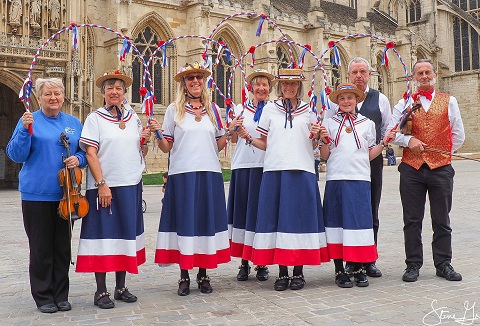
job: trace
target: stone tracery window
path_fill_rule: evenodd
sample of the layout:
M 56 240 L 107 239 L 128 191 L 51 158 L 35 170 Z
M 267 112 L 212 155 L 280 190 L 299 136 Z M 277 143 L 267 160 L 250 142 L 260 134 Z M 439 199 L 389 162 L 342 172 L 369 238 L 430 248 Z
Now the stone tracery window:
M 407 23 L 410 23 L 418 21 L 421 19 L 421 5 L 420 0 L 410 0 L 406 8 L 406 11 Z
M 337 87 L 341 82 L 341 68 L 337 64 L 333 64 L 334 58 L 334 50 L 330 51 L 330 62 L 332 66 L 332 71 L 330 83 L 330 87 L 332 90 L 332 91 L 336 89 Z
M 155 103 L 167 105 L 172 101 L 171 94 L 167 89 L 172 82 L 171 64 L 168 61 L 168 66 L 162 68 L 162 55 L 160 50 L 150 64 L 149 69 L 151 81 L 147 78 L 145 82 L 145 85 L 149 90 L 151 82 L 154 91 L 154 95 L 156 99 Z M 146 62 L 151 58 L 153 53 L 157 48 L 157 44 L 160 39 L 162 39 L 151 27 L 147 26 L 142 32 L 138 33 L 133 43 L 134 43 Z M 139 93 L 139 90 L 142 85 L 142 77 L 145 70 L 140 58 L 133 52 L 132 69 L 133 78 L 132 91 L 132 103 L 140 103 L 142 99 Z M 167 55 L 167 61 L 171 60 L 169 55 Z M 169 44 L 170 48 L 174 46 Z
M 213 75 L 214 81 L 220 91 L 227 97 L 227 89 L 228 83 L 235 65 L 234 61 L 231 56 L 228 61 L 227 54 L 223 51 L 219 61 L 218 65 L 213 64 Z M 225 107 L 225 101 L 224 99 L 215 88 L 212 91 L 212 98 L 215 103 L 220 107 Z M 215 63 L 217 56 L 218 50 L 218 46 L 215 42 L 212 47 L 212 55 L 211 53 L 212 62 Z M 229 49 L 231 49 L 227 41 L 222 38 L 218 38 L 217 42 L 224 42 Z M 231 88 L 234 89 L 234 80 L 232 80 Z
M 453 22 L 453 28 L 454 44 L 453 44 L 455 59 L 455 71 L 466 71 L 480 68 L 480 62 L 479 49 L 480 37 L 476 30 L 469 25 L 466 21 L 457 17 L 454 17 Z M 480 1 L 476 0 L 464 1 L 454 0 L 453 3 L 457 5 L 462 9 L 473 15 L 477 19 L 479 19 L 480 13 Z
M 291 61 L 289 52 L 288 51 L 284 45 L 278 44 L 276 48 L 277 58 L 278 65 L 278 69 L 281 69 L 288 68 L 288 65 L 289 67 Z

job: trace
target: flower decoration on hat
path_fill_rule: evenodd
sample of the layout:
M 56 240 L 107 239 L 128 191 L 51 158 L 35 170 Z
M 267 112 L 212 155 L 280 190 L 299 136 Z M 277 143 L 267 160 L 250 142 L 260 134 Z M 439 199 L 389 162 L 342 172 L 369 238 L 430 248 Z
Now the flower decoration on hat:
M 191 62 L 193 63 L 188 63 L 180 68 L 174 78 L 176 80 L 175 81 L 179 82 L 183 80 L 183 79 L 186 75 L 195 73 L 199 73 L 203 74 L 204 78 L 205 78 L 211 75 L 211 71 L 208 69 L 203 65 L 198 62 Z

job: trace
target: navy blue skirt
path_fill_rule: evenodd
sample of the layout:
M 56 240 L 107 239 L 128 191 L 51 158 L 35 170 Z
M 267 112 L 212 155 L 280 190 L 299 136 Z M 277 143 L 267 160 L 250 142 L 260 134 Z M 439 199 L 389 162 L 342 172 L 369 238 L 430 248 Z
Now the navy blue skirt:
M 97 204 L 98 189 L 86 190 L 86 197 L 89 203 L 89 212 L 82 220 L 79 247 L 76 268 L 76 272 L 96 272 L 127 271 L 131 273 L 138 273 L 138 266 L 146 261 L 144 231 L 144 225 L 142 207 L 142 183 L 133 186 L 111 187 L 112 197 L 111 207 L 103 208 Z
M 228 235 L 225 196 L 222 174 L 220 173 L 202 171 L 170 175 L 165 193 L 163 206 L 160 219 L 155 258 L 155 263 L 164 264 L 178 263 L 181 269 L 191 269 L 195 267 L 208 268 L 216 268 L 218 264 L 230 261 L 230 255 Z
M 378 257 L 373 235 L 373 220 L 372 215 L 370 182 L 366 181 L 350 180 L 334 180 L 326 182 L 324 200 L 324 208 L 325 224 L 328 248 L 330 257 L 334 259 L 342 259 L 346 261 L 357 262 L 374 262 Z
M 228 223 L 231 255 L 237 257 L 247 260 L 251 260 L 251 252 L 256 225 L 257 218 L 259 194 L 263 171 L 262 167 L 256 168 L 248 168 L 232 170 L 229 192 L 227 208 Z
M 257 221 L 252 252 L 252 262 L 257 265 L 266 265 L 277 264 L 290 266 L 307 265 L 318 265 L 322 262 L 329 261 L 326 245 L 325 230 L 323 219 L 323 211 L 317 182 L 315 174 L 308 172 L 296 170 L 290 171 L 272 171 L 264 172 L 260 190 Z

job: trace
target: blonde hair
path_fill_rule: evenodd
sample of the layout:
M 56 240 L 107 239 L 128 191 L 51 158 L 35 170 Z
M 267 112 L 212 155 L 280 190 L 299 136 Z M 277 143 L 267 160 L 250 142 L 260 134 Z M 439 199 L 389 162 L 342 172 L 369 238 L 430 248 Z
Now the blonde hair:
M 35 84 L 35 94 L 39 97 L 41 96 L 43 91 L 44 87 L 50 88 L 55 87 L 57 87 L 61 89 L 63 95 L 65 95 L 65 88 L 63 82 L 60 78 L 37 78 Z
M 186 87 L 183 78 L 178 84 L 177 90 L 177 94 L 175 102 L 176 110 L 175 122 L 180 124 L 184 121 L 185 117 L 185 106 L 188 101 L 186 94 Z M 204 76 L 202 86 L 202 91 L 200 100 L 203 104 L 212 124 L 218 129 L 214 112 L 213 111 L 210 94 L 210 90 L 206 86 L 206 81 Z

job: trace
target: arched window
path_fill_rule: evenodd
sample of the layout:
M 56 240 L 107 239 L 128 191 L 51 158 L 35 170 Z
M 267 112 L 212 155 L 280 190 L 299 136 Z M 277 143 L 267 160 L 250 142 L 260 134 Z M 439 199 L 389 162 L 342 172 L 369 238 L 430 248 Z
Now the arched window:
M 453 45 L 455 57 L 455 71 L 466 71 L 480 68 L 479 45 L 480 42 L 479 35 L 476 30 L 469 25 L 466 21 L 454 16 L 453 23 L 453 29 L 454 43 Z M 454 0 L 452 2 L 475 17 L 478 20 L 480 16 L 480 3 L 477 1 L 462 1 Z
M 406 11 L 407 23 L 410 23 L 418 21 L 421 19 L 421 5 L 420 0 L 410 0 L 410 1 L 407 7 L 406 6 Z
M 227 59 L 227 54 L 223 50 L 218 65 L 214 65 L 213 70 L 214 81 L 220 91 L 227 97 L 227 88 L 230 77 L 234 68 L 234 62 L 231 57 Z M 213 89 L 212 96 L 214 102 L 220 107 L 225 107 L 225 100 L 219 93 L 216 89 Z M 212 45 L 212 62 L 215 62 L 217 58 L 218 48 L 217 42 Z M 219 43 L 223 41 L 230 50 L 228 43 L 224 39 L 220 38 L 216 41 Z M 231 88 L 234 89 L 233 80 L 232 82 Z
M 330 51 L 330 61 L 332 65 L 332 71 L 330 83 L 330 86 L 332 90 L 335 90 L 337 87 L 341 82 L 341 70 L 339 65 L 333 63 L 334 59 L 334 51 Z
M 283 46 L 279 44 L 276 49 L 277 55 L 278 69 L 281 69 L 288 68 L 288 65 L 289 67 L 291 61 L 290 56 L 287 49 Z
M 156 99 L 155 103 L 166 105 L 172 101 L 170 87 L 168 87 L 172 82 L 171 66 L 168 61 L 172 60 L 168 54 L 167 57 L 167 67 L 162 67 L 162 56 L 161 51 L 158 51 L 156 56 L 153 58 L 149 68 L 150 78 L 146 77 L 145 85 L 149 90 L 151 82 L 153 85 L 154 95 Z M 157 47 L 157 43 L 162 38 L 151 28 L 147 26 L 142 32 L 138 33 L 134 41 L 134 43 L 146 62 L 151 58 L 153 53 Z M 139 90 L 142 85 L 142 78 L 144 71 L 144 67 L 139 57 L 134 53 L 132 65 L 133 82 L 132 89 L 132 103 L 139 103 L 142 101 Z M 174 46 L 170 43 L 167 52 Z

